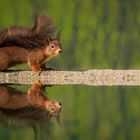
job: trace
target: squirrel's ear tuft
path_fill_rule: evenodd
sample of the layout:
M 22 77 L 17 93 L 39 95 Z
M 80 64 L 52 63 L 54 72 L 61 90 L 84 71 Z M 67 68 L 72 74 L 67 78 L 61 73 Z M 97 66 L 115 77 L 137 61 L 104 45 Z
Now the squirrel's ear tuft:
M 51 40 L 50 34 L 49 36 L 48 34 L 47 43 L 50 44 Z
M 59 30 L 56 37 L 57 40 L 60 41 L 61 30 Z
M 59 126 L 61 126 L 60 115 L 60 113 L 57 117 L 56 115 L 56 120 Z

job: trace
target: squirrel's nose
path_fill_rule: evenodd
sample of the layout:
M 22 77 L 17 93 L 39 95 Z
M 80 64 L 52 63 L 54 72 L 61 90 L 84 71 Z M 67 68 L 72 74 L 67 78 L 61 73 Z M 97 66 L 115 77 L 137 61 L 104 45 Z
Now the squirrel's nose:
M 58 105 L 62 107 L 62 105 L 60 102 L 57 104 L 60 104 Z
M 59 102 L 57 102 L 57 106 L 59 107 L 60 110 L 62 108 L 62 104 Z
M 62 53 L 62 49 L 61 50 L 60 48 L 59 53 Z

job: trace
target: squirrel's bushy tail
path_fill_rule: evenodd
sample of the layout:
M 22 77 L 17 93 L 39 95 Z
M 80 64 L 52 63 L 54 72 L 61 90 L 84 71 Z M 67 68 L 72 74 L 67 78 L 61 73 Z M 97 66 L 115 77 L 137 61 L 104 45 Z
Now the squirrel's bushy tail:
M 8 46 L 11 45 L 15 45 L 27 48 L 39 47 L 43 47 L 45 44 L 49 36 L 54 30 L 54 25 L 52 21 L 48 16 L 44 15 L 38 15 L 36 18 L 35 24 L 33 28 L 31 28 L 20 26 L 16 26 L 10 27 L 1 31 L 0 34 L 0 47 Z

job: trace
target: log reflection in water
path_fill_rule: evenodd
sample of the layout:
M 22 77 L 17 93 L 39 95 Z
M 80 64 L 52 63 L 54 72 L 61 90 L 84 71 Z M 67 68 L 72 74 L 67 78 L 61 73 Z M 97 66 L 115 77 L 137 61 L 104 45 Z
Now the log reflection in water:
M 2 121 L 11 120 L 15 120 L 19 122 L 23 121 L 35 123 L 40 123 L 44 121 L 46 121 L 53 117 L 55 117 L 59 124 L 60 122 L 59 118 L 62 106 L 60 102 L 49 99 L 41 90 L 40 88 L 42 83 L 38 82 L 31 86 L 31 87 L 26 94 L 26 92 L 23 92 L 14 88 L 5 86 L 6 85 L 0 85 L 0 120 Z

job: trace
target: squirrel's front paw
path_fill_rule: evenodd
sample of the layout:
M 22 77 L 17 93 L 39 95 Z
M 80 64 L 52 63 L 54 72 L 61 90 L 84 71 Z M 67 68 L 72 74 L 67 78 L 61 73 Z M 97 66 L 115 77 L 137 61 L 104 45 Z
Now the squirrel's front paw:
M 42 69 L 40 68 L 38 69 L 32 69 L 33 72 L 38 72 L 38 73 L 42 72 Z
M 31 68 L 33 72 L 38 73 L 36 74 L 40 75 L 42 71 L 42 68 L 38 67 L 33 67 Z

